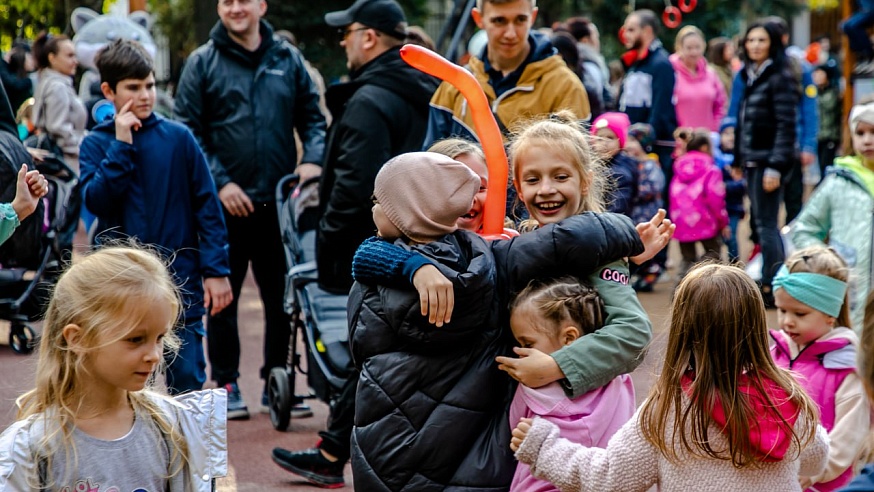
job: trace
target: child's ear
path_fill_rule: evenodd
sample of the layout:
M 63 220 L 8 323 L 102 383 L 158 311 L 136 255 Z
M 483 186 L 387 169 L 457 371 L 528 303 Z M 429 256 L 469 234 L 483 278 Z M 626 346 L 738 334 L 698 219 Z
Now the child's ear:
M 100 87 L 101 91 L 106 99 L 112 102 L 114 102 L 115 97 L 115 93 L 107 82 L 101 82 Z
M 67 346 L 75 352 L 80 349 L 79 344 L 82 335 L 82 331 L 81 327 L 75 324 L 67 324 L 62 330 L 62 335 L 66 342 Z
M 581 334 L 579 328 L 570 325 L 563 328 L 559 334 L 559 338 L 562 344 L 566 346 L 569 345 L 579 338 L 580 338 Z

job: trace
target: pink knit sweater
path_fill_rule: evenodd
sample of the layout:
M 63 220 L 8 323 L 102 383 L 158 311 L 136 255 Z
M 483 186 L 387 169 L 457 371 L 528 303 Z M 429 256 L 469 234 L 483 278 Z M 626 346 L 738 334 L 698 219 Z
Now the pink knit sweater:
M 644 438 L 639 429 L 639 411 L 611 439 L 606 449 L 584 447 L 561 438 L 557 426 L 538 417 L 516 453 L 517 460 L 530 465 L 534 476 L 550 481 L 563 491 L 622 492 L 646 491 L 658 483 L 660 492 L 703 492 L 746 491 L 801 492 L 798 476 L 811 476 L 819 474 L 826 465 L 829 446 L 826 431 L 817 424 L 816 438 L 794 460 L 798 448 L 792 443 L 784 461 L 765 463 L 761 468 L 735 469 L 730 462 L 693 456 L 681 450 L 679 463 L 670 462 Z M 718 428 L 711 426 L 710 435 L 713 449 L 728 449 L 728 442 Z M 799 418 L 795 425 L 796 431 L 803 433 L 805 426 L 812 424 Z

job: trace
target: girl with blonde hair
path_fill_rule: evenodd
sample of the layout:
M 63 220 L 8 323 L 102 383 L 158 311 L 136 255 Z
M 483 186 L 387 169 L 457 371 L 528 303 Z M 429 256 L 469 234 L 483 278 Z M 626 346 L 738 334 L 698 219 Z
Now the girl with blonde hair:
M 663 492 L 694 490 L 699 491 L 748 490 L 801 491 L 798 476 L 813 476 L 824 470 L 828 454 L 828 439 L 818 422 L 817 406 L 787 371 L 776 366 L 769 353 L 766 315 L 762 297 L 756 284 L 738 267 L 707 263 L 690 271 L 678 286 L 672 306 L 671 323 L 663 369 L 650 394 L 636 414 L 612 438 L 605 449 L 583 447 L 560 437 L 557 427 L 543 419 L 522 419 L 514 431 L 511 446 L 520 462 L 529 464 L 534 476 L 548 480 L 564 491 L 645 491 L 657 484 Z
M 0 436 L 0 490 L 84 490 L 99 486 L 108 489 L 206 491 L 212 490 L 214 478 L 226 475 L 226 393 L 222 390 L 195 391 L 172 400 L 154 386 L 154 378 L 167 352 L 172 356 L 179 344 L 174 332 L 180 313 L 180 295 L 164 263 L 152 252 L 128 245 L 103 248 L 74 263 L 59 279 L 47 310 L 39 351 L 35 388 L 18 398 L 18 420 Z

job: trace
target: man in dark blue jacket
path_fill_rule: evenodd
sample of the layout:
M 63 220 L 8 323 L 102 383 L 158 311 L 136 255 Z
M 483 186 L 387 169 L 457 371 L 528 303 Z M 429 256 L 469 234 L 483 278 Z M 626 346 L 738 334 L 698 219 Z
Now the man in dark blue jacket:
M 101 76 L 103 94 L 116 106 L 116 118 L 99 124 L 83 141 L 80 150 L 80 171 L 85 204 L 98 218 L 98 241 L 132 237 L 143 243 L 157 247 L 162 256 L 172 259 L 171 270 L 181 287 L 184 312 L 184 328 L 178 331 L 183 343 L 178 356 L 170 360 L 167 371 L 167 385 L 172 393 L 200 390 L 206 378 L 202 339 L 204 332 L 202 318 L 207 307 L 214 314 L 230 303 L 232 294 L 228 278 L 230 272 L 226 230 L 216 190 L 203 155 L 190 131 L 182 125 L 164 119 L 152 111 L 156 98 L 152 61 L 144 48 L 134 41 L 118 40 L 99 53 L 96 63 Z
M 658 155 L 666 180 L 666 187 L 663 196 L 667 196 L 667 188 L 671 180 L 672 172 L 673 133 L 677 126 L 677 121 L 673 103 L 675 76 L 673 68 L 668 58 L 668 54 L 657 37 L 658 33 L 659 20 L 651 10 L 644 9 L 633 12 L 626 19 L 623 32 L 625 45 L 628 50 L 621 58 L 627 72 L 621 90 L 619 101 L 619 110 L 627 114 L 631 123 L 648 123 L 654 128 L 656 140 L 652 150 Z
M 228 389 L 228 419 L 249 418 L 248 410 L 237 385 L 239 375 L 240 345 L 237 321 L 237 300 L 250 263 L 258 286 L 265 313 L 264 363 L 260 376 L 266 380 L 272 367 L 285 367 L 291 326 L 283 309 L 285 261 L 276 208 L 273 202 L 276 184 L 282 176 L 296 171 L 304 179 L 318 174 L 324 151 L 325 121 L 318 105 L 319 94 L 307 72 L 302 55 L 288 43 L 275 37 L 272 29 L 263 19 L 267 6 L 264 0 L 231 0 L 218 2 L 219 21 L 211 31 L 210 41 L 193 52 L 187 61 L 180 80 L 173 115 L 191 128 L 204 150 L 223 205 L 228 228 L 234 300 L 227 309 L 207 319 L 208 348 L 213 380 Z M 300 161 L 296 153 L 293 129 L 298 131 L 304 147 Z M 264 391 L 261 404 L 267 404 Z

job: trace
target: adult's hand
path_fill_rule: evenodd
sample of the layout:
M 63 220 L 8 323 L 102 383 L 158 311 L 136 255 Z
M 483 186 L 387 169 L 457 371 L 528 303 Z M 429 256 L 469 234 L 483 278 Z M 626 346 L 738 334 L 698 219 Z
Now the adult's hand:
M 445 322 L 449 324 L 454 306 L 454 293 L 453 284 L 433 265 L 428 264 L 421 267 L 413 274 L 413 284 L 420 296 L 421 315 L 428 316 L 428 322 L 440 328 Z
M 236 183 L 230 182 L 219 191 L 219 198 L 223 205 L 231 215 L 238 217 L 245 217 L 254 212 L 254 206 L 247 194 L 236 184 Z
M 634 263 L 639 265 L 651 259 L 668 244 L 674 233 L 676 226 L 670 219 L 666 219 L 666 211 L 660 208 L 650 221 L 641 223 L 636 226 L 637 231 L 645 248 L 644 252 L 639 255 L 629 258 Z
M 302 163 L 295 169 L 294 173 L 299 176 L 299 181 L 302 183 L 312 178 L 319 177 L 322 173 L 322 169 L 319 165 L 311 163 Z
M 228 277 L 212 277 L 203 279 L 204 295 L 204 307 L 208 310 L 211 315 L 217 314 L 231 303 L 233 299 L 232 289 Z
M 505 371 L 512 377 L 526 386 L 536 388 L 563 379 L 565 375 L 560 368 L 554 358 L 536 349 L 515 347 L 514 351 L 520 358 L 515 358 L 499 356 L 496 360 L 499 369 Z

